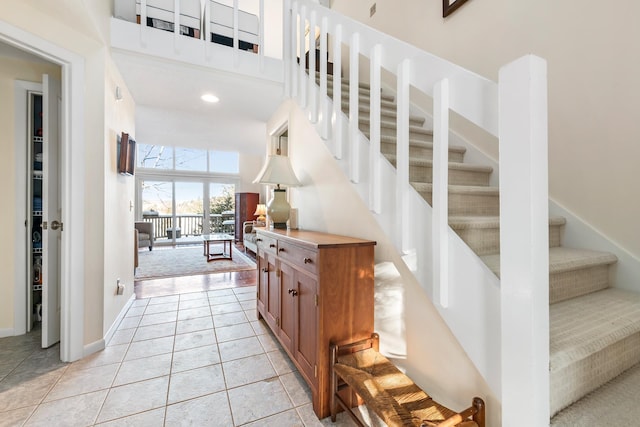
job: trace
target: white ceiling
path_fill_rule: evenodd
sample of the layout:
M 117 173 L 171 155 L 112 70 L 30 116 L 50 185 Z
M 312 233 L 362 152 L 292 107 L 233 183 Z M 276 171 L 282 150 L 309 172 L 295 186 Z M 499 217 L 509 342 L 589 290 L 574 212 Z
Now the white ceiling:
M 266 133 L 266 122 L 283 99 L 283 89 L 280 84 L 191 65 L 143 56 L 133 53 L 114 51 L 112 55 L 136 104 L 136 140 L 140 143 L 234 150 L 248 154 L 263 155 L 265 151 Z M 220 103 L 208 104 L 200 99 L 202 93 L 212 93 L 220 98 Z

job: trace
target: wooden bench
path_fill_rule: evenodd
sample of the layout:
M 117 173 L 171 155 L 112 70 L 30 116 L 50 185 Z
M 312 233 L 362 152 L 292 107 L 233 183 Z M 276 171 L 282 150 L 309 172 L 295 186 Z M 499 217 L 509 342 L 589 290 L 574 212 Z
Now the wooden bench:
M 435 401 L 388 360 L 378 352 L 380 338 L 374 333 L 371 338 L 352 343 L 331 345 L 331 419 L 335 422 L 339 404 L 359 426 L 365 426 L 350 408 L 358 404 L 350 401 L 350 392 L 343 390 L 349 387 L 359 396 L 369 409 L 373 411 L 390 427 L 402 427 L 407 426 L 428 427 L 432 426 L 447 427 L 453 426 L 468 427 L 485 427 L 485 406 L 482 399 L 475 397 L 470 407 L 460 412 L 453 411 Z

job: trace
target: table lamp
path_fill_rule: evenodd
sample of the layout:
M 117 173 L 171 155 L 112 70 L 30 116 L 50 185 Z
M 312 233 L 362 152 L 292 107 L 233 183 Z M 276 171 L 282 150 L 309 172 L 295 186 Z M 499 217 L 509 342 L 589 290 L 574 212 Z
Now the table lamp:
M 258 226 L 265 226 L 266 224 L 266 218 L 265 216 L 267 212 L 267 209 L 265 204 L 258 204 L 254 213 L 254 215 L 257 215 L 256 224 Z
M 300 184 L 292 168 L 289 158 L 278 154 L 268 156 L 267 161 L 255 180 L 254 183 L 277 185 L 273 192 L 273 198 L 267 203 L 267 213 L 273 222 L 273 227 L 277 229 L 287 229 L 286 223 L 289 218 L 290 206 L 286 199 L 286 190 L 280 186 L 288 187 L 299 186 Z

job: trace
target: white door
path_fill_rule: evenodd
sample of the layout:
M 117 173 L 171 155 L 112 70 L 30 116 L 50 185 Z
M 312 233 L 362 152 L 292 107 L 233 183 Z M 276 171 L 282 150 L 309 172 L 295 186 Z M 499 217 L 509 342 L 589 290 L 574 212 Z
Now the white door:
M 59 81 L 49 75 L 43 75 L 43 222 L 42 239 L 43 255 L 42 276 L 43 280 L 42 293 L 42 347 L 47 348 L 60 341 L 61 300 L 60 295 L 60 257 L 61 237 L 63 230 L 61 222 L 60 183 L 59 167 L 60 163 L 59 148 L 59 107 L 61 100 L 61 86 Z

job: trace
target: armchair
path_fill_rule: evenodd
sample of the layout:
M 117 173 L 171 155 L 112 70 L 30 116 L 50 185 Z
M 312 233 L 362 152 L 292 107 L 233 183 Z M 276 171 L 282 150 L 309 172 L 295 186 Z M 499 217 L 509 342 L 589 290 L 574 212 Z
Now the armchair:
M 135 222 L 134 227 L 138 232 L 138 248 L 148 246 L 150 251 L 153 249 L 154 235 L 153 223 L 144 221 L 139 222 Z

